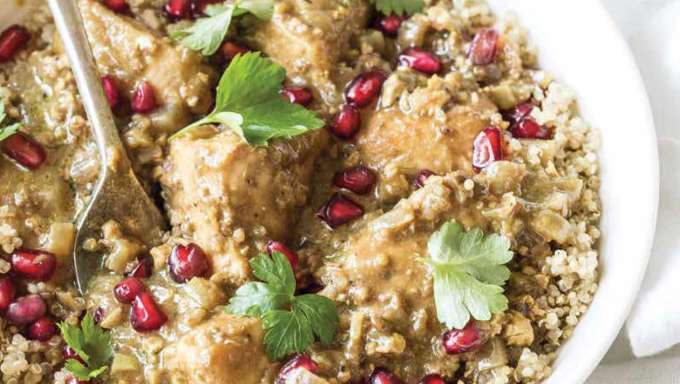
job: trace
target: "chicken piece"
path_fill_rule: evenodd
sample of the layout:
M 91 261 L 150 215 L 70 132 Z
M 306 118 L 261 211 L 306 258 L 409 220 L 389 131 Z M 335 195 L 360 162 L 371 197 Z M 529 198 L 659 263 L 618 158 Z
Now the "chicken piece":
M 384 175 L 397 174 L 412 177 L 420 170 L 428 170 L 438 174 L 444 174 L 458 170 L 468 173 L 472 172 L 471 164 L 473 141 L 482 129 L 489 124 L 488 119 L 484 117 L 479 107 L 466 106 L 452 108 L 443 118 L 431 116 L 417 116 L 413 114 L 407 114 L 395 109 L 384 109 L 370 115 L 364 126 L 357 136 L 357 146 L 363 161 L 369 166 L 380 171 Z M 416 143 L 427 143 L 427 145 L 420 145 Z
M 345 59 L 343 55 L 350 51 L 350 41 L 353 35 L 364 28 L 368 20 L 368 8 L 364 1 L 347 2 L 343 0 L 284 0 L 276 3 L 274 15 L 269 22 L 257 24 L 254 31 L 252 45 L 286 68 L 289 78 L 295 82 L 301 82 L 311 86 L 324 102 L 329 105 L 336 105 L 342 102 L 341 96 L 342 88 L 338 89 L 333 80 L 339 68 L 338 64 Z
M 242 317 L 220 314 L 186 334 L 175 343 L 166 348 L 162 353 L 173 383 L 184 384 L 196 383 L 209 384 L 258 384 L 271 374 L 272 365 L 268 360 L 263 347 L 264 333 L 259 320 L 254 318 Z
M 427 256 L 427 242 L 431 234 L 440 227 L 443 222 L 454 219 L 468 227 L 481 225 L 485 220 L 474 207 L 474 201 L 469 201 L 462 186 L 463 178 L 454 173 L 443 177 L 432 177 L 425 186 L 397 204 L 393 209 L 367 224 L 363 230 L 351 237 L 337 262 L 328 264 L 322 274 L 322 281 L 326 287 L 322 293 L 347 305 L 344 310 L 361 312 L 367 320 L 368 328 L 364 333 L 363 361 L 346 361 L 353 371 L 372 365 L 395 369 L 406 366 L 414 366 L 401 378 L 408 382 L 415 381 L 427 372 L 454 372 L 459 361 L 455 358 L 444 358 L 444 350 L 432 350 L 431 339 L 440 337 L 444 330 L 437 320 L 433 297 L 432 278 L 427 266 L 416 259 Z M 349 340 L 354 344 L 346 346 L 348 351 L 357 348 L 358 341 L 350 337 L 339 336 L 338 340 Z
M 212 84 L 215 79 L 214 71 L 203 64 L 201 56 L 184 48 L 174 46 L 167 40 L 156 35 L 144 25 L 130 17 L 115 13 L 98 1 L 88 0 L 81 0 L 80 6 L 87 32 L 100 73 L 110 75 L 116 79 L 122 94 L 132 95 L 137 84 L 145 79 L 152 87 L 159 107 L 149 115 L 151 119 L 156 136 L 162 133 L 172 133 L 189 123 L 193 114 L 203 114 L 209 111 L 212 101 Z
M 286 241 L 290 236 L 298 215 L 298 208 L 304 205 L 307 199 L 308 187 L 315 161 L 327 141 L 326 131 L 316 131 L 293 139 L 273 142 L 267 147 L 255 147 L 248 144 L 239 136 L 228 130 L 206 139 L 181 138 L 172 141 L 161 179 L 172 224 L 183 235 L 192 238 L 204 249 L 211 259 L 213 272 L 222 274 L 229 283 L 240 284 L 249 277 L 248 259 L 269 239 Z

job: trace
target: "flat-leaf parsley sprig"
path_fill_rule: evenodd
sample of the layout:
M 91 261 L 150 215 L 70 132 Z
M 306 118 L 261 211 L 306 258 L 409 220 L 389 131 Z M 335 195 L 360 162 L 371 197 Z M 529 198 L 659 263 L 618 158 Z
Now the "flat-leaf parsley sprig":
M 286 256 L 278 252 L 273 252 L 271 258 L 263 253 L 249 261 L 253 274 L 262 282 L 250 282 L 240 287 L 230 301 L 227 312 L 239 315 L 261 317 L 266 334 L 264 340 L 266 353 L 273 360 L 278 360 L 296 352 L 303 352 L 318 338 L 323 344 L 329 344 L 333 341 L 339 320 L 334 302 L 326 297 L 314 294 L 295 295 L 296 282 L 294 273 Z
M 0 142 L 6 139 L 16 133 L 20 127 L 22 123 L 16 123 L 3 127 L 1 126 L 6 117 L 4 104 L 0 100 Z
M 101 376 L 109 367 L 113 354 L 111 335 L 95 323 L 91 314 L 87 313 L 81 321 L 79 327 L 63 322 L 58 324 L 63 338 L 69 347 L 75 351 L 78 356 L 84 363 L 78 360 L 73 358 L 66 360 L 64 367 L 79 380 L 90 380 Z
M 187 28 L 171 32 L 170 37 L 178 41 L 183 45 L 192 50 L 198 51 L 205 56 L 213 55 L 219 48 L 227 34 L 233 18 L 248 13 L 255 15 L 258 19 L 265 20 L 270 19 L 273 13 L 274 4 L 273 0 L 242 0 L 229 4 L 216 4 L 208 6 L 205 11 L 207 17 L 199 18 L 194 24 Z
M 434 278 L 434 294 L 437 316 L 440 321 L 450 328 L 462 329 L 472 317 L 478 320 L 490 320 L 492 313 L 500 313 L 508 309 L 508 301 L 503 292 L 503 286 L 510 276 L 510 270 L 505 266 L 513 257 L 509 241 L 506 237 L 495 234 L 484 235 L 480 229 L 475 228 L 466 232 L 460 223 L 452 221 L 446 223 L 430 237 L 428 244 L 429 259 L 422 260 L 432 267 Z
M 376 9 L 385 15 L 390 15 L 392 14 L 401 15 L 405 13 L 410 15 L 420 11 L 423 9 L 424 4 L 422 0 L 369 0 L 374 4 Z
M 249 143 L 255 145 L 266 145 L 269 139 L 290 138 L 322 127 L 325 123 L 311 111 L 282 97 L 279 93 L 286 76 L 286 70 L 269 59 L 261 57 L 258 52 L 249 52 L 243 55 L 236 56 L 222 76 L 218 85 L 215 109 L 210 114 L 177 132 L 171 139 L 185 134 L 192 129 L 207 124 L 220 124 L 235 131 Z

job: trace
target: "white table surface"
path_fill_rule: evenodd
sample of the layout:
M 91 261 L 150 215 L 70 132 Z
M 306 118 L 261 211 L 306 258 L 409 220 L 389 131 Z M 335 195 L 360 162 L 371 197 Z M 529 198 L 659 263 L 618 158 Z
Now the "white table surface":
M 635 359 L 631 351 L 623 330 L 619 337 L 588 382 L 590 384 L 680 384 L 680 345 L 655 357 L 641 359 Z M 623 34 L 632 46 L 634 54 L 640 55 L 642 50 L 639 46 L 640 42 L 635 40 L 643 29 L 648 27 L 654 16 L 664 8 L 672 3 L 680 3 L 680 0 L 601 0 L 615 20 Z M 655 115 L 658 135 L 680 137 L 680 129 L 676 129 L 676 124 L 670 124 L 666 121 L 662 122 L 664 116 Z M 646 57 L 636 57 L 643 74 L 652 72 L 657 69 L 650 66 L 655 62 Z M 658 92 L 651 90 L 648 83 L 652 104 L 663 104 L 653 98 L 659 96 Z M 660 40 L 669 36 L 659 36 Z

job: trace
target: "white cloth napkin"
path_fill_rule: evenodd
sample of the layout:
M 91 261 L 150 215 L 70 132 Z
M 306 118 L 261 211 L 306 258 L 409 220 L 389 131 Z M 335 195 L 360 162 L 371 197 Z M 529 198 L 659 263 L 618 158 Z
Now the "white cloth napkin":
M 627 322 L 627 332 L 633 352 L 638 357 L 652 355 L 680 343 L 680 1 L 674 1 L 658 11 L 648 19 L 643 27 L 630 36 L 630 42 L 644 78 L 651 101 L 660 142 L 661 192 L 656 238 L 647 273 L 636 303 Z

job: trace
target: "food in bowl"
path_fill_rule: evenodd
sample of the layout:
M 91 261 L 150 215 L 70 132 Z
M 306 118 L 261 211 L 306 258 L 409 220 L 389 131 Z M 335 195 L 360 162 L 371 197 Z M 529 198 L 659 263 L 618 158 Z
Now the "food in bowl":
M 599 198 L 598 135 L 578 114 L 575 94 L 540 68 L 525 31 L 510 17 L 499 21 L 484 2 L 352 1 L 244 0 L 240 2 L 82 0 L 81 9 L 105 91 L 136 172 L 148 192 L 161 201 L 171 226 L 162 244 L 143 244 L 121 223 L 109 221 L 85 247 L 102 255 L 102 267 L 81 296 L 72 283 L 74 219 L 89 197 L 98 174 L 97 154 L 68 64 L 44 3 L 23 24 L 5 29 L 0 38 L 1 158 L 0 165 L 0 305 L 3 337 L 0 368 L 4 382 L 221 383 L 401 383 L 535 383 L 550 376 L 550 364 L 586 310 L 597 287 Z

